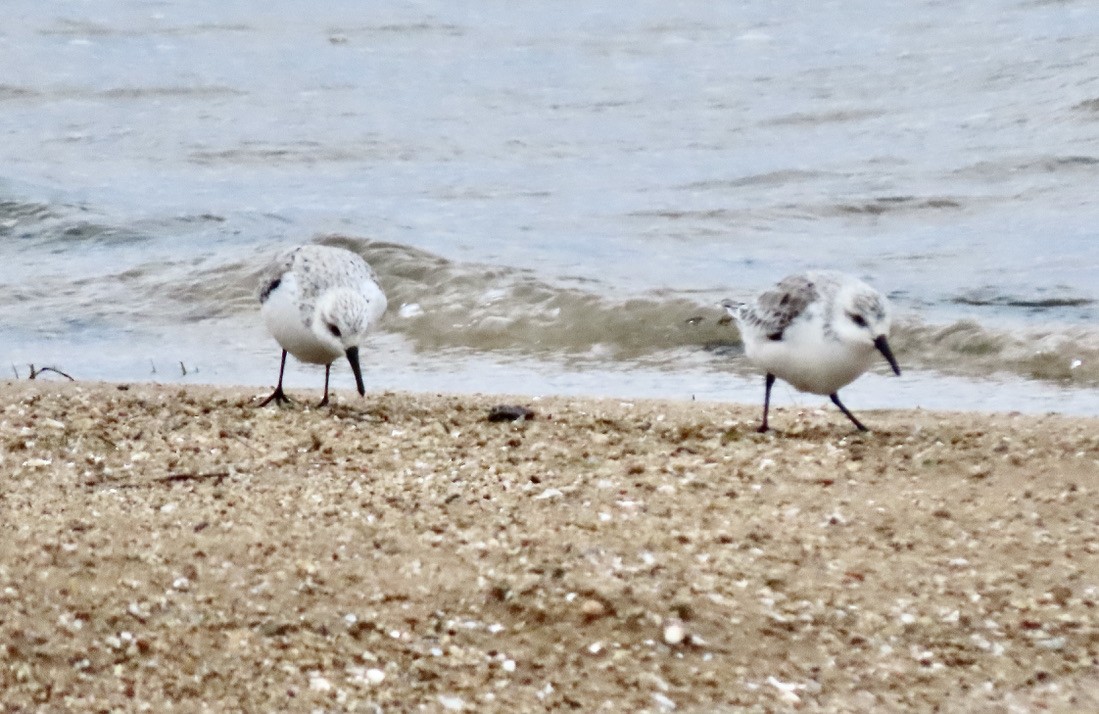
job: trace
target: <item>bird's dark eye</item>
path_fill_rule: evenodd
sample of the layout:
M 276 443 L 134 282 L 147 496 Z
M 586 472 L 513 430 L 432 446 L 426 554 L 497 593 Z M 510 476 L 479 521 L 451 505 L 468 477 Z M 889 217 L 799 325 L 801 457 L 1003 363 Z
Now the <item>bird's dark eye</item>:
M 859 327 L 867 327 L 867 322 L 861 315 L 848 313 L 848 317 Z
M 332 324 L 327 324 L 328 328 L 332 335 L 338 338 L 341 337 L 341 331 L 336 325 Z

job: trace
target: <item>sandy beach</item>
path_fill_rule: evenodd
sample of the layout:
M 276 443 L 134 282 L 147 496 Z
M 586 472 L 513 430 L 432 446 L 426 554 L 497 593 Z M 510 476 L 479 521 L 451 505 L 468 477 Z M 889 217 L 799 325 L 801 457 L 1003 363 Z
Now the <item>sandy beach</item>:
M 263 390 L 35 381 L 0 383 L 0 689 L 4 711 L 859 711 L 1099 711 L 1099 419 L 1001 414 L 854 411 L 875 431 L 858 435 L 834 408 L 773 410 L 774 434 L 756 434 L 759 405 L 394 393 L 338 396 L 334 408 L 312 408 L 320 393 L 296 391 L 291 408 L 255 408 Z M 532 420 L 489 423 L 487 413 L 497 404 L 519 404 L 536 412 Z

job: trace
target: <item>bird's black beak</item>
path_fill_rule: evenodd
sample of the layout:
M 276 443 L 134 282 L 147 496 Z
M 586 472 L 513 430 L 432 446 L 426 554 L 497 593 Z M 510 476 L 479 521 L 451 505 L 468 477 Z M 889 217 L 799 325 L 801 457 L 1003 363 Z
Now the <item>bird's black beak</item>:
M 355 378 L 358 393 L 362 396 L 366 393 L 362 377 L 359 360 L 359 350 L 357 346 L 352 346 L 346 350 L 346 355 L 352 369 Z
M 901 371 L 888 343 L 885 335 L 879 335 L 874 341 L 874 345 L 887 361 L 897 376 L 901 375 Z

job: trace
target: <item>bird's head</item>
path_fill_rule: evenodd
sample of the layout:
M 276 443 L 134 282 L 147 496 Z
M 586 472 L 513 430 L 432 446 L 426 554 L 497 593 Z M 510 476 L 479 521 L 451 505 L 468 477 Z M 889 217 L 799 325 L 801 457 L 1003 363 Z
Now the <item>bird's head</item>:
M 838 339 L 850 344 L 859 344 L 879 351 L 897 375 L 902 373 L 887 341 L 892 326 L 888 301 L 878 292 L 864 283 L 858 282 L 841 287 L 833 306 L 832 325 Z
M 333 352 L 345 354 L 352 368 L 360 395 L 365 393 L 359 362 L 359 347 L 385 308 L 384 298 L 381 305 L 372 297 L 353 290 L 343 289 L 336 289 L 325 292 L 318 300 L 312 328 L 316 336 L 331 347 Z

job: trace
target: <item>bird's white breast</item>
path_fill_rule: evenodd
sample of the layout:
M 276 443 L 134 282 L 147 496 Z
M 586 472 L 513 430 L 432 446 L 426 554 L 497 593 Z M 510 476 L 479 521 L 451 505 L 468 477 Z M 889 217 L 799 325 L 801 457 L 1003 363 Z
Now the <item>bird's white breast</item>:
M 261 314 L 268 330 L 280 345 L 284 349 L 302 362 L 318 364 L 329 364 L 341 356 L 342 352 L 337 346 L 322 340 L 310 329 L 306 321 L 312 317 L 303 314 L 299 303 L 300 289 L 297 279 L 293 272 L 287 272 L 282 276 L 278 287 L 271 291 L 261 308 Z
M 830 395 L 853 381 L 873 364 L 874 350 L 873 346 L 840 341 L 829 336 L 821 329 L 819 315 L 807 319 L 795 320 L 785 331 L 781 340 L 775 341 L 755 330 L 744 330 L 745 355 L 758 367 L 788 382 L 801 391 L 825 395 Z

